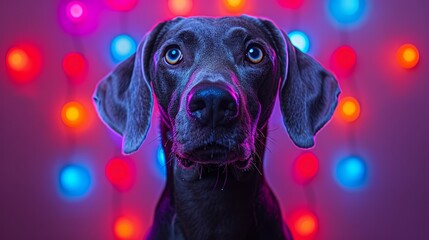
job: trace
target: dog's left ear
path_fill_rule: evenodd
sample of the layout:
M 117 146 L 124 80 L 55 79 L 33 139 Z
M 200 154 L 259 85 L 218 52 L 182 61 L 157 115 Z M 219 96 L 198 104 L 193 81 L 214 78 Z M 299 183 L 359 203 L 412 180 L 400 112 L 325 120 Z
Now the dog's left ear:
M 139 45 L 136 53 L 121 63 L 104 79 L 98 85 L 93 98 L 100 117 L 109 127 L 123 137 L 123 144 L 122 149 L 125 154 L 130 154 L 138 150 L 145 138 L 149 129 L 153 105 L 153 101 L 152 90 L 150 86 L 149 62 L 151 61 L 152 50 L 156 38 L 165 23 L 160 23 L 148 34 L 145 37 Z
M 281 76 L 281 82 L 279 92 L 280 105 L 284 123 L 290 137 L 297 146 L 304 148 L 308 148 L 314 146 L 314 137 L 319 130 L 325 125 L 332 116 L 337 105 L 340 92 L 337 81 L 333 75 L 325 69 L 314 59 L 293 46 L 286 33 L 278 28 L 271 22 L 267 20 L 261 20 L 269 32 L 272 38 L 275 43 L 279 61 Z

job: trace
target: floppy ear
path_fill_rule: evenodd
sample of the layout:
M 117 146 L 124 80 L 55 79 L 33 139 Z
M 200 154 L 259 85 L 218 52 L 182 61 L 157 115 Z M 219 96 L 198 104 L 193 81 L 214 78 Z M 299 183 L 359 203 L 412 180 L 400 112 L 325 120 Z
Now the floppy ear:
M 281 82 L 279 92 L 280 105 L 284 123 L 290 137 L 297 146 L 304 148 L 308 148 L 314 146 L 314 137 L 319 130 L 325 125 L 332 116 L 337 105 L 340 92 L 337 81 L 333 75 L 321 66 L 318 62 L 308 55 L 295 48 L 284 31 L 278 29 L 274 24 L 267 20 L 262 20 L 269 30 L 277 49 L 281 75 Z
M 93 98 L 100 117 L 104 122 L 108 126 L 123 137 L 122 149 L 125 154 L 130 154 L 138 150 L 145 138 L 149 129 L 153 105 L 152 90 L 150 86 L 149 61 L 151 60 L 152 50 L 157 34 L 165 23 L 161 23 L 150 33 L 146 35 L 138 47 L 137 52 L 121 63 L 105 78 L 98 84 Z

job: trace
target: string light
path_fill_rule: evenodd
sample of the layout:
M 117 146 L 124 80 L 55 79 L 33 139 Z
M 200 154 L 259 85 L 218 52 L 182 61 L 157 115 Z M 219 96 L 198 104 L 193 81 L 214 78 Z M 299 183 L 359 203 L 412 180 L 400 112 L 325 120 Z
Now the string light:
M 118 11 L 129 11 L 133 9 L 137 5 L 138 1 L 136 0 L 107 0 L 107 5 L 112 9 Z
M 23 47 L 13 47 L 6 53 L 6 62 L 7 70 L 14 79 L 22 82 L 34 79 L 41 69 L 41 57 L 37 50 Z M 69 196 L 83 196 L 87 194 L 92 184 L 91 176 L 87 168 L 77 165 L 68 165 L 60 171 L 59 182 L 62 191 Z M 341 186 L 348 188 L 361 187 L 366 180 L 367 170 L 365 162 L 358 157 L 349 157 L 339 162 L 335 169 L 335 178 Z M 349 24 L 359 21 L 364 13 L 365 1 L 359 0 L 329 0 L 329 9 L 335 20 L 340 23 Z M 106 166 L 106 176 L 115 187 L 122 190 L 129 189 L 134 182 L 134 169 L 121 159 L 112 159 Z M 337 74 L 349 74 L 356 66 L 356 52 L 349 46 L 342 46 L 335 50 L 331 58 L 331 66 Z M 317 158 L 310 153 L 305 153 L 296 160 L 294 168 L 301 181 L 308 181 L 314 178 L 320 168 Z M 87 61 L 80 53 L 69 53 L 63 60 L 63 69 L 67 76 L 73 79 L 80 79 L 87 71 Z M 318 221 L 314 213 L 308 212 L 300 215 L 294 222 L 293 229 L 299 236 L 306 237 L 314 235 L 318 229 Z M 67 126 L 76 127 L 85 120 L 85 110 L 79 102 L 69 102 L 62 108 L 62 120 Z M 419 51 L 413 44 L 405 44 L 397 50 L 397 59 L 401 67 L 408 69 L 414 68 L 419 63 Z M 128 35 L 129 39 L 123 38 L 112 41 L 111 53 L 116 62 L 122 61 L 135 52 L 136 44 Z M 354 97 L 341 98 L 338 109 L 344 121 L 352 122 L 360 117 L 360 104 Z M 124 217 L 115 220 L 114 231 L 118 238 L 125 239 L 135 237 L 136 227 L 134 222 L 128 218 Z M 87 8 L 82 2 L 74 1 L 67 5 L 67 17 L 74 22 L 81 22 L 87 14 Z M 168 0 L 170 11 L 177 15 L 188 15 L 192 9 L 192 0 Z M 293 44 L 303 52 L 308 52 L 311 44 L 306 33 L 295 31 L 288 34 Z M 137 0 L 122 1 L 118 0 L 106 0 L 113 10 L 128 11 L 136 6 Z M 239 11 L 245 7 L 245 0 L 224 0 L 226 7 L 231 11 Z M 299 8 L 302 4 L 303 0 L 278 0 L 283 6 L 293 9 Z M 157 163 L 165 168 L 165 155 L 161 147 L 157 151 Z
M 68 197 L 75 198 L 80 198 L 85 196 L 89 192 L 91 185 L 92 179 L 91 181 L 91 176 L 88 170 L 82 166 L 78 165 L 66 165 L 60 172 L 59 180 L 60 188 L 63 194 Z
M 356 53 L 352 47 L 344 45 L 336 49 L 332 54 L 330 64 L 331 62 L 331 69 L 339 76 L 343 77 L 348 75 L 351 74 L 356 64 Z
M 156 151 L 156 155 L 157 161 L 156 160 L 157 169 L 163 178 L 164 177 L 166 176 L 166 168 L 167 168 L 166 164 L 166 159 L 165 154 L 162 147 L 160 146 L 159 146 Z
M 299 209 L 301 210 L 297 210 L 292 214 L 291 221 L 291 227 L 292 233 L 295 239 L 312 239 L 317 232 L 318 230 L 318 220 L 314 213 L 306 209 Z
M 417 48 L 417 47 L 412 44 L 406 43 L 408 44 L 404 44 L 398 49 L 397 54 L 397 58 L 399 63 L 402 67 L 407 69 L 411 69 L 415 67 L 419 61 L 419 52 Z
M 137 230 L 135 224 L 130 218 L 126 217 L 121 217 L 117 218 L 114 224 L 114 235 L 119 239 L 133 239 L 135 238 L 137 234 Z
M 82 104 L 78 102 L 74 101 L 72 101 L 67 103 L 63 106 L 61 114 L 63 123 L 67 126 L 73 128 L 77 127 L 81 127 L 84 123 L 86 119 L 86 113 L 84 108 Z
M 224 4 L 227 10 L 231 12 L 240 12 L 244 9 L 246 2 L 245 0 L 224 0 Z
M 7 62 L 10 67 L 10 68 L 15 70 L 20 71 L 24 69 L 28 66 L 29 61 L 29 57 L 27 53 L 24 50 L 20 49 L 11 49 L 7 54 Z
M 36 78 L 39 74 L 41 70 L 42 63 L 41 55 L 38 49 L 28 44 L 24 44 L 13 47 L 9 49 L 6 55 L 6 63 L 7 71 L 10 76 L 14 80 L 19 83 L 25 83 L 30 81 Z
M 66 8 L 68 18 L 73 22 L 81 22 L 84 18 L 86 14 L 86 8 L 84 4 L 82 2 L 78 1 L 73 1 L 68 4 Z
M 112 40 L 110 49 L 112 57 L 115 62 L 120 62 L 126 59 L 135 53 L 137 45 L 133 38 L 128 35 L 124 34 L 122 34 L 117 36 Z
M 159 146 L 157 150 L 157 161 L 160 166 L 165 167 L 166 165 L 166 161 L 164 152 L 161 146 Z
M 168 6 L 171 12 L 175 15 L 179 15 L 186 16 L 190 14 L 191 10 L 192 10 L 193 4 L 192 0 L 169 0 L 168 2 Z
M 297 9 L 302 6 L 303 2 L 303 0 L 278 0 L 278 3 L 283 7 L 291 9 Z
M 310 42 L 308 37 L 304 32 L 297 30 L 290 32 L 288 35 L 293 45 L 303 52 L 306 53 L 309 51 L 310 47 Z
M 353 122 L 357 120 L 359 118 L 360 114 L 360 106 L 359 102 L 355 98 L 348 96 L 349 97 L 344 97 L 340 99 L 338 109 L 339 115 L 344 121 L 349 122 Z
M 73 83 L 78 83 L 82 82 L 87 72 L 88 66 L 87 62 L 83 55 L 79 53 L 73 52 L 72 53 L 68 53 L 63 59 L 62 64 L 63 69 L 65 73 Z
M 365 0 L 329 0 L 328 4 L 328 8 L 331 15 L 334 21 L 340 25 L 338 26 L 349 26 L 354 25 L 360 22 L 363 18 L 365 12 L 366 2 Z
M 319 169 L 319 163 L 317 158 L 313 153 L 309 152 L 306 152 L 302 154 L 295 160 L 293 168 L 294 170 L 294 174 L 297 181 L 301 183 L 306 183 L 313 179 L 317 173 Z
M 117 189 L 120 191 L 125 191 L 130 189 L 133 185 L 135 181 L 135 167 L 132 161 L 118 158 L 112 158 L 107 164 L 105 170 L 105 174 L 110 183 Z
M 94 1 L 71 1 L 65 0 L 63 1 L 59 1 L 59 7 L 58 9 L 59 13 L 58 17 L 59 23 L 63 30 L 68 33 L 76 36 L 80 36 L 85 35 L 92 32 L 96 30 L 98 25 L 99 17 L 98 15 L 101 9 L 95 6 Z
M 362 187 L 365 183 L 367 172 L 366 166 L 363 160 L 358 157 L 352 156 L 354 157 L 349 157 L 341 160 L 337 165 L 335 171 L 335 178 L 340 185 L 345 188 L 350 189 L 354 189 Z

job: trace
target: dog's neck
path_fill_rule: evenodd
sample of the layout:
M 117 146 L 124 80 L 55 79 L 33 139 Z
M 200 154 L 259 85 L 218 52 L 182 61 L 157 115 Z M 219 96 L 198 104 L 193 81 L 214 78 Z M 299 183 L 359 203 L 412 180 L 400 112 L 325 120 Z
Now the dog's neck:
M 261 211 L 265 211 L 262 206 L 268 201 L 273 203 L 268 206 L 275 212 L 279 212 L 278 205 L 263 176 L 262 158 L 258 158 L 253 161 L 254 167 L 248 172 L 236 172 L 236 169 L 230 168 L 219 168 L 215 174 L 212 174 L 212 179 L 196 179 L 189 181 L 180 175 L 175 157 L 171 152 L 172 143 L 170 137 L 171 132 L 167 125 L 161 123 L 162 139 L 165 155 L 172 159 L 167 159 L 167 183 L 162 198 L 160 202 L 168 201 L 174 211 L 173 222 L 174 231 L 184 235 L 186 239 L 251 239 L 249 237 L 255 229 Z M 256 139 L 259 143 L 255 156 L 264 156 L 267 128 L 265 125 L 261 130 Z M 275 220 L 279 217 L 275 215 Z M 264 204 L 260 204 L 263 200 Z

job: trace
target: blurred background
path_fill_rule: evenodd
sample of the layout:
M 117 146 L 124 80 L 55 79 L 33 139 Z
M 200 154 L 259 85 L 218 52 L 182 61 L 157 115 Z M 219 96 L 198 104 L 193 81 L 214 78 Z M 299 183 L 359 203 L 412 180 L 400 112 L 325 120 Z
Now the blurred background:
M 312 56 L 337 75 L 342 89 L 341 101 L 333 120 L 318 134 L 316 147 L 306 150 L 295 147 L 286 133 L 277 103 L 269 127 L 268 150 L 265 157 L 265 176 L 280 202 L 284 217 L 297 239 L 344 240 L 375 239 L 429 239 L 427 224 L 429 217 L 429 149 L 428 65 L 427 60 L 429 35 L 427 12 L 429 5 L 428 1 L 384 0 L 213 0 L 164 0 L 160 1 L 138 0 L 60 0 L 56 1 L 2 0 L 0 4 L 0 62 L 0 239 L 142 239 L 151 225 L 155 206 L 165 183 L 165 164 L 159 136 L 159 112 L 155 106 L 151 127 L 145 142 L 137 153 L 126 157 L 121 154 L 121 139 L 99 120 L 92 103 L 92 95 L 96 85 L 118 63 L 132 54 L 143 35 L 159 22 L 178 15 L 189 16 L 197 15 L 216 16 L 247 14 L 271 19 L 287 32 L 295 45 Z

